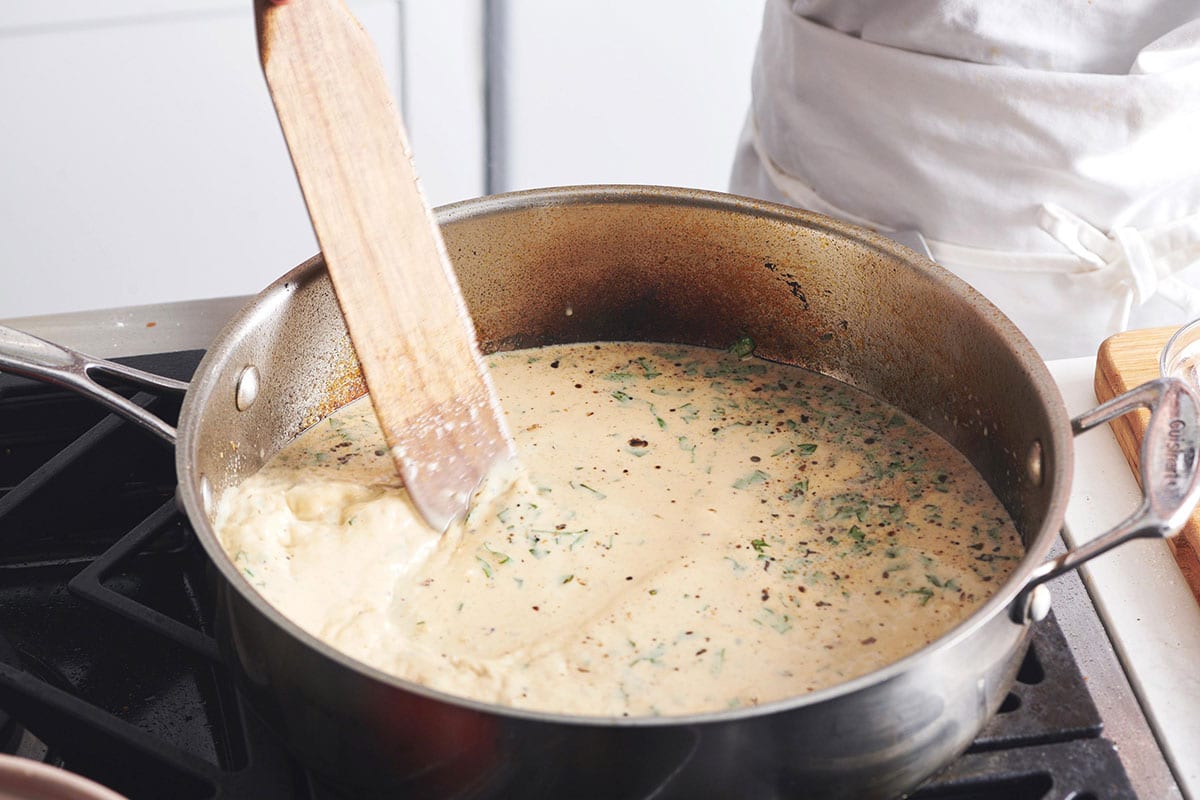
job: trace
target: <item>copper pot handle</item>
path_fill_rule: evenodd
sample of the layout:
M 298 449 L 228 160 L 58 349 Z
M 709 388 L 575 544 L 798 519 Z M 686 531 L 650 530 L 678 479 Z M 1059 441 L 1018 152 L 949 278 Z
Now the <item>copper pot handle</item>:
M 182 394 L 187 391 L 188 383 L 159 376 L 117 363 L 89 356 L 20 331 L 0 325 L 0 370 L 55 384 L 93 399 L 146 430 L 173 444 L 176 438 L 176 429 L 146 409 L 94 380 L 91 373 L 96 372 L 124 379 L 156 390 Z
M 1177 534 L 1195 510 L 1200 493 L 1200 396 L 1181 379 L 1167 377 L 1146 383 L 1106 402 L 1072 420 L 1073 432 L 1078 435 L 1127 413 L 1144 408 L 1152 412 L 1141 447 L 1140 473 L 1143 498 L 1139 508 L 1109 531 L 1041 565 L 1032 572 L 1011 607 L 1012 618 L 1019 623 L 1044 616 L 1043 604 L 1048 610 L 1048 594 L 1041 600 L 1035 590 L 1046 582 L 1130 540 L 1141 538 L 1168 538 Z

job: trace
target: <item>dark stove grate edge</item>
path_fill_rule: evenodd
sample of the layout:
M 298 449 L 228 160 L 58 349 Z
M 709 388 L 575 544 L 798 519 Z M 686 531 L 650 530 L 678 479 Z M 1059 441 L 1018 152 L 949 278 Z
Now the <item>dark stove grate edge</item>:
M 166 531 L 168 525 L 182 518 L 175 501 L 171 499 L 72 579 L 67 588 L 74 594 L 175 642 L 214 662 L 221 661 L 216 640 L 202 630 L 187 625 L 118 592 L 103 583 L 104 579 L 121 565 L 123 561 L 137 554 L 148 544 Z

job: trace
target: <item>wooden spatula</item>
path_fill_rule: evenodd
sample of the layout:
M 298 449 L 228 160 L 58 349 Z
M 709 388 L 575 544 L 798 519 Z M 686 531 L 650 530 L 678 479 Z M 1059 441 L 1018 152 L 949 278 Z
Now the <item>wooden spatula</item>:
M 495 463 L 511 456 L 513 448 L 496 395 L 477 347 L 475 333 L 439 232 L 419 186 L 401 119 L 388 89 L 377 54 L 364 30 L 339 0 L 295 0 L 281 5 L 255 0 L 260 56 L 268 85 L 326 264 L 361 365 L 380 425 L 414 504 L 430 525 L 440 530 L 465 511 L 472 492 Z

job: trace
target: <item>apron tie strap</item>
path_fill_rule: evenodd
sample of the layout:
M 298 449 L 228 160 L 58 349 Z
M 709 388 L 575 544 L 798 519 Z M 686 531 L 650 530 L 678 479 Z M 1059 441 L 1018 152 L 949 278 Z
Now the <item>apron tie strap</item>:
M 1121 227 L 1106 233 L 1064 207 L 1048 202 L 1037 209 L 1037 225 L 1064 247 L 1067 252 L 1024 252 L 996 250 L 937 240 L 926 235 L 926 242 L 935 261 L 946 265 L 1001 272 L 1033 274 L 1091 275 L 1102 279 L 1118 302 L 1111 324 L 1121 331 L 1127 328 L 1132 309 L 1159 295 L 1193 318 L 1200 318 L 1200 292 L 1172 275 L 1200 261 L 1200 213 L 1144 229 Z M 839 208 L 819 195 L 812 187 L 786 171 L 771 158 L 752 113 L 747 125 L 754 150 L 765 176 L 788 202 L 888 234 L 893 229 Z
M 1095 269 L 1101 269 L 1106 265 L 1112 255 L 1112 241 L 1102 232 L 1072 212 L 1056 204 L 1046 203 L 1039 207 L 1037 221 L 1040 227 L 1064 246 L 1074 255 L 1088 263 Z
M 1200 214 L 1144 230 L 1132 227 L 1120 227 L 1106 234 L 1074 213 L 1056 204 L 1046 202 L 1038 211 L 1038 225 L 1076 256 L 1097 271 L 1110 271 L 1114 285 L 1123 285 L 1132 293 L 1131 304 L 1140 306 L 1156 295 L 1163 297 L 1192 317 L 1200 316 L 1200 291 L 1173 277 L 1173 273 L 1200 261 Z

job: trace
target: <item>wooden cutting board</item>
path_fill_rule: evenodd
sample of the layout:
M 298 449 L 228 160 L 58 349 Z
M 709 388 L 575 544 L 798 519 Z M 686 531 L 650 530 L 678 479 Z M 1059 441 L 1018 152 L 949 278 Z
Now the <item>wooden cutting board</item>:
M 1094 384 L 1096 396 L 1102 402 L 1159 376 L 1158 357 L 1163 347 L 1177 328 L 1166 327 L 1123 332 L 1108 338 L 1101 346 L 1098 353 Z M 1196 598 L 1200 602 L 1200 525 L 1200 510 L 1187 523 L 1180 535 L 1168 541 L 1171 546 L 1177 561 Z M 1149 411 L 1140 411 L 1118 418 L 1110 423 L 1122 450 L 1136 477 L 1140 480 L 1139 462 L 1141 441 L 1149 418 Z

